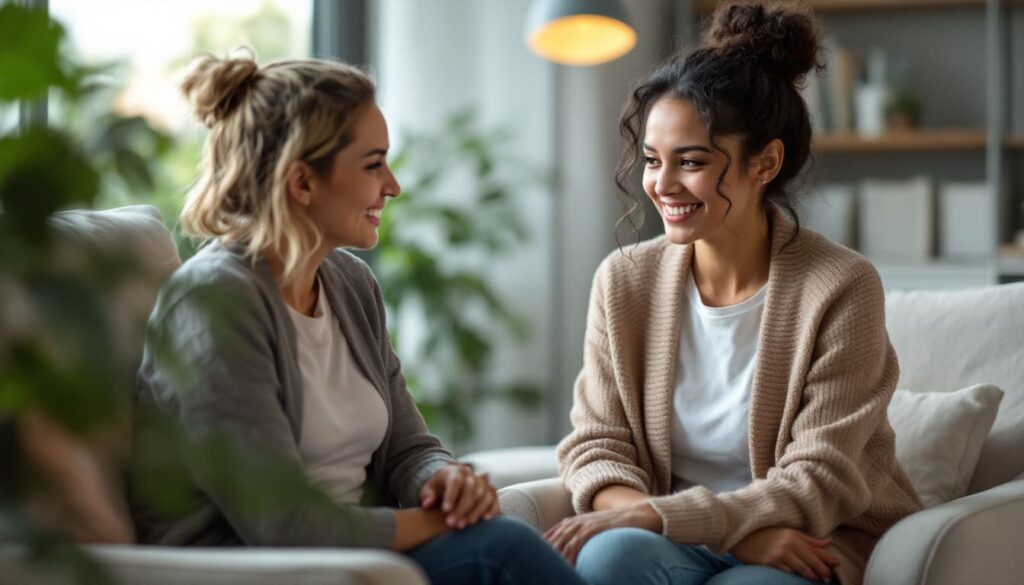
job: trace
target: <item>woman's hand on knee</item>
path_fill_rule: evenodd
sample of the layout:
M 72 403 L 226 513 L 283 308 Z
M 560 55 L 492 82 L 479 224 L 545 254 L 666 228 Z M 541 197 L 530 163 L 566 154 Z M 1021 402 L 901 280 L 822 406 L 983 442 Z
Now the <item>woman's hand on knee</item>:
M 833 568 L 840 565 L 840 559 L 826 549 L 831 541 L 810 536 L 798 530 L 787 528 L 766 528 L 751 533 L 729 551 L 735 558 L 744 563 L 768 566 L 804 577 L 811 580 L 830 581 L 833 575 Z
M 563 519 L 545 533 L 544 537 L 571 565 L 575 565 L 579 552 L 590 539 L 602 532 L 616 528 L 634 527 L 660 533 L 662 528 L 662 518 L 646 501 L 629 507 L 586 513 Z
M 421 505 L 427 509 L 439 507 L 444 514 L 447 525 L 452 528 L 460 529 L 470 526 L 483 519 L 490 519 L 500 514 L 497 492 L 491 483 L 487 474 L 475 474 L 469 466 L 462 464 L 452 464 L 441 469 L 424 484 L 420 493 Z

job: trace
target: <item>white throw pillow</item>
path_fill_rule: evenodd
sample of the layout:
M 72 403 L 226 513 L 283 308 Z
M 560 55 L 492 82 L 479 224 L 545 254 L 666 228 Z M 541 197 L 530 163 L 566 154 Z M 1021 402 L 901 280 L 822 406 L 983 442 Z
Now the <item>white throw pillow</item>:
M 984 443 L 994 422 L 1003 393 L 999 388 L 985 383 L 950 392 L 923 392 L 897 390 L 894 394 L 888 410 L 888 416 L 896 434 L 896 452 L 897 458 L 916 489 L 924 505 L 928 508 L 966 495 Z

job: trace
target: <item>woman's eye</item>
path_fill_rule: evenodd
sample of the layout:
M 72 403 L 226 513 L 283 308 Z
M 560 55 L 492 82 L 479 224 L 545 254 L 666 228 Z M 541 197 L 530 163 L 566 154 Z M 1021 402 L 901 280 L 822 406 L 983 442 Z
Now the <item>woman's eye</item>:
M 653 166 L 657 164 L 658 163 L 657 159 L 650 157 L 644 157 L 643 160 L 646 166 Z
M 696 168 L 702 166 L 703 162 L 693 159 L 682 159 L 680 163 L 682 167 L 687 168 Z
M 382 162 L 378 162 L 370 164 L 365 168 L 368 170 L 375 170 L 380 168 L 384 165 L 383 164 Z

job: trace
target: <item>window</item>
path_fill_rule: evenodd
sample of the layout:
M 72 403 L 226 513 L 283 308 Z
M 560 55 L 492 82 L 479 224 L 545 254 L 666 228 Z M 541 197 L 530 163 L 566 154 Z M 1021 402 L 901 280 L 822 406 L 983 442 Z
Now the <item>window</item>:
M 139 184 L 115 180 L 121 173 L 103 173 L 116 178 L 104 184 L 103 195 L 97 206 L 103 207 L 148 201 L 158 206 L 168 222 L 173 224 L 183 197 L 194 176 L 204 134 L 202 128 L 191 119 L 189 108 L 176 87 L 184 68 L 194 56 L 206 51 L 221 56 L 243 43 L 254 49 L 260 61 L 310 56 L 313 0 L 235 0 L 231 2 L 211 2 L 207 0 L 179 0 L 175 2 L 140 2 L 129 0 L 49 0 L 50 15 L 66 28 L 71 53 L 77 61 L 90 65 L 110 65 L 97 80 L 98 88 L 88 102 L 71 108 L 52 98 L 49 103 L 49 123 L 77 134 L 87 143 L 105 138 L 101 114 L 112 109 L 123 116 L 141 116 L 154 128 L 172 138 L 171 142 L 156 139 L 143 128 L 130 129 L 135 135 L 115 138 L 131 141 L 128 155 L 107 162 L 119 171 L 132 164 L 136 156 L 157 161 L 150 192 L 139 192 Z

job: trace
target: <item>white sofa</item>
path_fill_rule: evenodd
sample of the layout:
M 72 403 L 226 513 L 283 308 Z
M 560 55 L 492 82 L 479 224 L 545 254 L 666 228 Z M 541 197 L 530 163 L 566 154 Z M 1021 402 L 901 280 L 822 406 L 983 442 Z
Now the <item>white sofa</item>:
M 421 569 L 407 557 L 388 551 L 353 549 L 240 548 L 176 548 L 133 545 L 84 545 L 83 550 L 100 564 L 117 585 L 250 585 L 286 583 L 292 585 L 429 585 Z M 160 283 L 181 264 L 175 245 L 156 208 L 149 206 L 130 206 L 101 212 L 73 211 L 57 214 L 52 221 L 63 235 L 60 241 L 71 246 L 63 250 L 73 255 L 80 242 L 133 252 L 142 258 L 138 280 L 120 289 L 111 301 L 118 308 L 112 313 L 118 327 L 122 365 L 134 373 L 141 357 L 142 332 L 136 324 L 151 311 Z M 0 585 L 63 585 L 76 582 L 63 566 L 40 566 L 25 559 L 25 548 L 0 540 Z M 123 511 L 127 508 L 121 501 L 116 507 Z M 119 499 L 120 494 L 113 494 L 112 499 Z
M 948 392 L 978 383 L 994 384 L 1004 391 L 995 422 L 984 443 L 965 496 L 926 509 L 903 520 L 885 533 L 871 558 L 864 578 L 867 585 L 931 585 L 1024 583 L 1024 423 L 1024 282 L 972 290 L 946 291 L 891 292 L 887 294 L 887 326 L 902 367 L 898 388 Z M 498 479 L 528 482 L 506 487 L 500 491 L 502 510 L 523 519 L 543 531 L 573 512 L 568 493 L 558 478 L 553 446 L 475 453 L 465 458 Z

